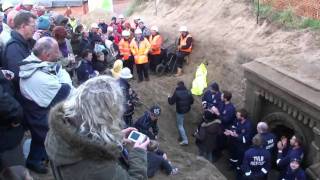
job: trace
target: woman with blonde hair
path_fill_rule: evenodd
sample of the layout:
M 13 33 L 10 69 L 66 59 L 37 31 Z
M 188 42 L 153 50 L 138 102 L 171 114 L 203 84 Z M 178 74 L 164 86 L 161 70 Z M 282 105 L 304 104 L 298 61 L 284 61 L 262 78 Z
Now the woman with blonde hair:
M 47 136 L 45 145 L 48 154 L 55 179 L 81 180 L 90 179 L 147 179 L 147 165 L 146 148 L 149 143 L 149 139 L 141 143 L 136 143 L 128 151 L 124 146 L 125 142 L 130 142 L 126 137 L 134 128 L 121 129 L 123 121 L 121 119 L 123 112 L 123 97 L 122 92 L 116 80 L 108 76 L 100 76 L 88 80 L 78 88 L 76 93 L 66 101 L 59 104 L 51 110 L 49 117 L 49 125 L 50 129 Z M 120 164 L 119 157 L 125 158 L 128 165 L 128 169 L 124 169 Z

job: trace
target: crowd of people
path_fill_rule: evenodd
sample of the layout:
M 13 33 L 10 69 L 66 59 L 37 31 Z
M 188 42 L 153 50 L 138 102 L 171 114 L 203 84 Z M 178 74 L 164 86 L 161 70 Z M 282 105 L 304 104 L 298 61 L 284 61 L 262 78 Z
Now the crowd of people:
M 109 24 L 103 19 L 91 24 L 89 29 L 69 13 L 65 16 L 48 11 L 43 7 L 34 5 L 33 1 L 25 0 L 14 7 L 9 1 L 3 1 L 2 7 L 0 33 L 1 48 L 0 75 L 0 179 L 32 179 L 27 168 L 37 173 L 48 173 L 49 162 L 55 179 L 101 179 L 108 177 L 115 179 L 146 179 L 155 175 L 158 170 L 162 169 L 169 175 L 176 175 L 179 171 L 170 161 L 166 153 L 159 149 L 159 131 L 158 120 L 161 114 L 161 108 L 158 104 L 150 107 L 136 120 L 132 120 L 136 105 L 140 101 L 138 95 L 131 87 L 129 79 L 134 79 L 134 68 L 136 69 L 138 82 L 150 80 L 149 71 L 154 73 L 163 59 L 163 39 L 157 26 L 147 27 L 142 19 L 136 16 L 132 24 L 122 15 L 113 17 Z M 289 140 L 283 136 L 278 143 L 276 137 L 268 131 L 268 126 L 264 121 L 257 124 L 257 136 L 245 109 L 236 110 L 231 101 L 232 93 L 227 91 L 220 92 L 218 84 L 214 82 L 204 94 L 202 100 L 203 111 L 201 120 L 194 135 L 201 156 L 212 162 L 218 159 L 224 149 L 230 151 L 230 162 L 239 179 L 266 179 L 274 162 L 281 171 L 280 178 L 288 180 L 295 179 L 305 179 L 304 173 L 300 166 L 303 159 L 302 141 L 300 135 L 295 135 Z M 177 129 L 180 135 L 178 139 L 181 146 L 187 146 L 189 142 L 184 126 L 184 115 L 192 110 L 194 99 L 191 93 L 186 87 L 183 81 L 179 81 L 173 94 L 168 96 L 168 103 L 176 106 Z M 179 28 L 180 35 L 176 50 L 177 66 L 177 76 L 182 75 L 182 68 L 186 58 L 192 51 L 192 37 L 185 25 Z M 144 142 L 132 142 L 127 138 L 132 131 L 139 131 L 148 137 Z M 28 156 L 24 157 L 22 144 L 26 130 L 31 134 L 31 145 L 27 148 Z

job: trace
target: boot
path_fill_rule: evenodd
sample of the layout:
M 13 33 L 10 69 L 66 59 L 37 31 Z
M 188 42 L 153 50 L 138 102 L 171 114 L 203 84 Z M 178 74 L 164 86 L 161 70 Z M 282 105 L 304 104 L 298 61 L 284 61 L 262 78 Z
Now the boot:
M 182 75 L 182 68 L 177 68 L 177 74 L 175 74 L 175 77 L 177 77 Z

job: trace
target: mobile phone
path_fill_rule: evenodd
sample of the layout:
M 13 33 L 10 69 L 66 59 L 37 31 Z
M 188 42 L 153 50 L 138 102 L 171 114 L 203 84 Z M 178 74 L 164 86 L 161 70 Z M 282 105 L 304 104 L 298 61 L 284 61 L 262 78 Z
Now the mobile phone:
M 147 136 L 142 133 L 141 133 L 137 131 L 131 131 L 131 132 L 128 137 L 128 139 L 134 142 L 144 142 L 146 140 Z

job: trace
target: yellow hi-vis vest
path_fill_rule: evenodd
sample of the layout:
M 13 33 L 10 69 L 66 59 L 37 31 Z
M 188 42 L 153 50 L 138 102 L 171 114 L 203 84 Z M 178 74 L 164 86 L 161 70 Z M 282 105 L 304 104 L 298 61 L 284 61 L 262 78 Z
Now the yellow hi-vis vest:
M 203 90 L 207 87 L 207 70 L 205 65 L 203 64 L 205 63 L 201 63 L 198 67 L 196 71 L 195 78 L 192 83 L 192 87 L 191 91 L 193 95 L 197 95 L 199 96 L 203 94 Z

